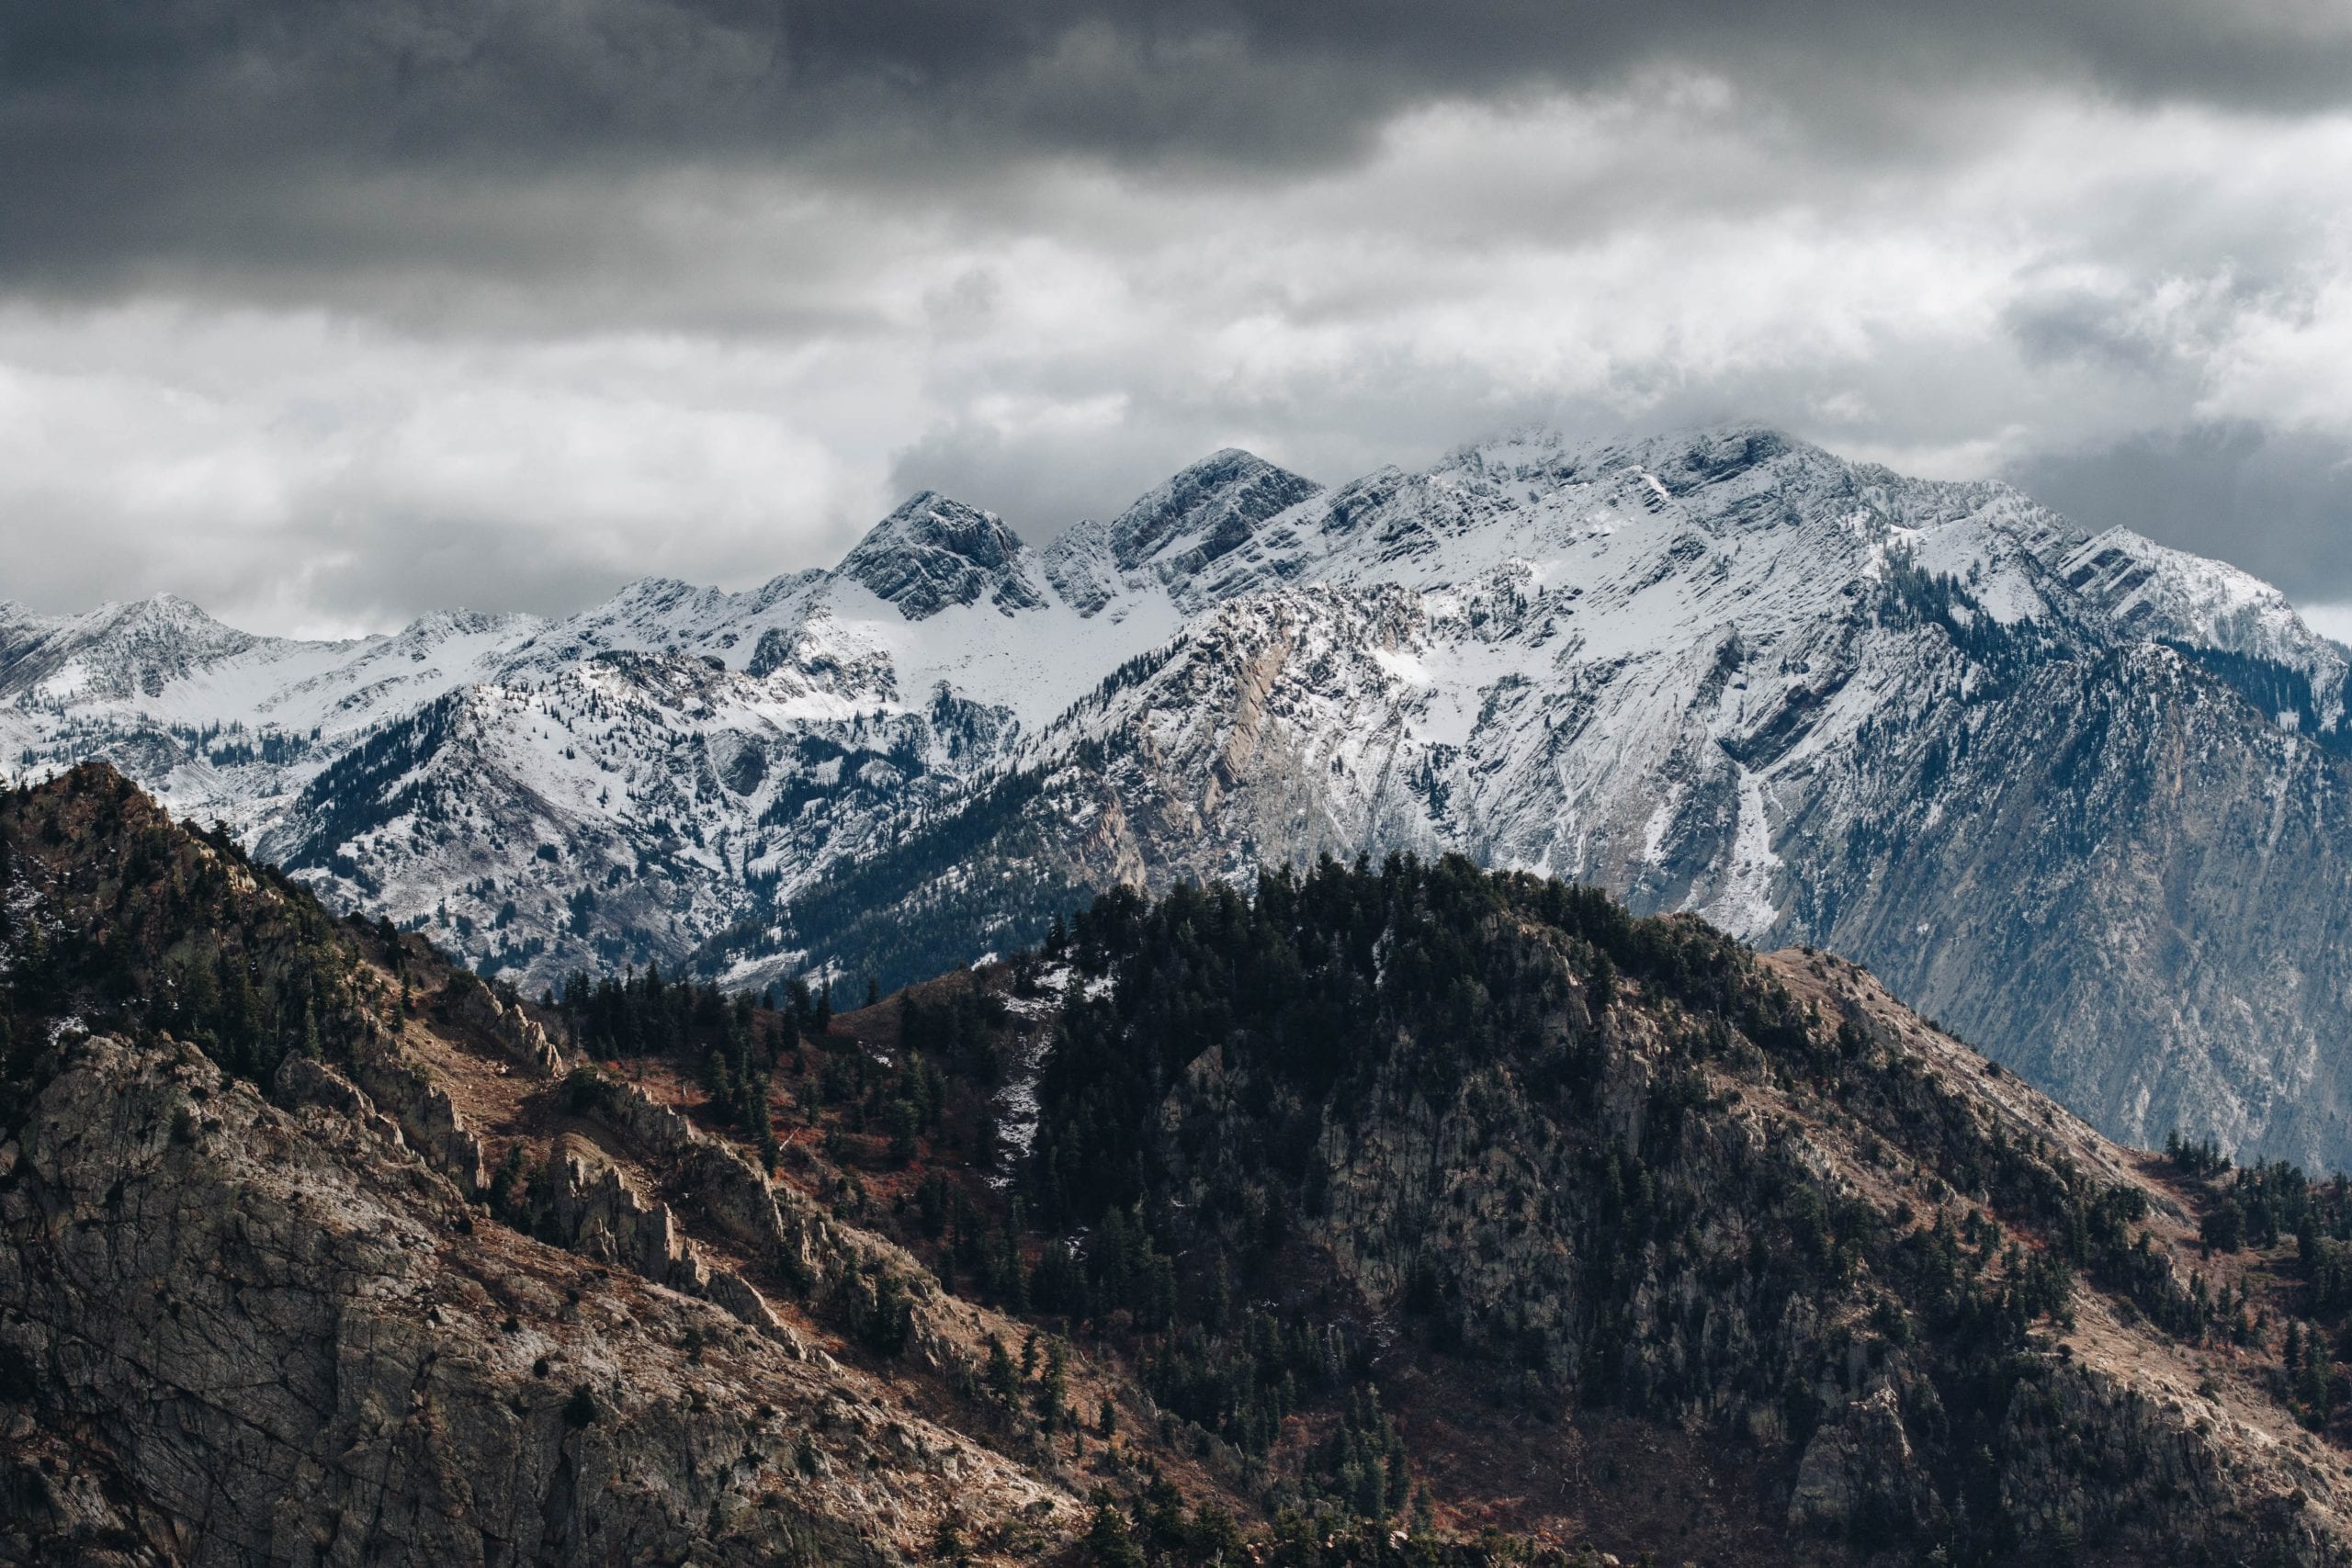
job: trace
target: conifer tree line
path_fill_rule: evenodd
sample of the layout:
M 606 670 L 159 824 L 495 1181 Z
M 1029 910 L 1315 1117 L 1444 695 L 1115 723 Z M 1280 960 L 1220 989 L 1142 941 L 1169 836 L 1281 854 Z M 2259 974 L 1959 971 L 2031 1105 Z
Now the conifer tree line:
M 657 964 L 598 978 L 576 973 L 543 1002 L 558 1013 L 572 1043 L 599 1059 L 679 1058 L 692 1063 L 726 1123 L 754 1145 L 770 1173 L 775 1171 L 780 1147 L 771 1111 L 771 1072 L 780 1059 L 802 1062 L 802 1041 L 827 1033 L 833 1021 L 833 990 L 829 979 L 814 989 L 797 978 L 784 988 L 729 996 L 713 982 L 665 978 Z
M 2201 1340 L 2277 1350 L 2280 1361 L 2272 1390 L 2314 1431 L 2336 1427 L 2352 1399 L 2352 1379 L 2344 1363 L 2352 1362 L 2352 1181 L 2340 1172 L 2321 1182 L 2286 1161 L 2261 1161 L 2238 1168 L 2211 1139 L 2186 1140 L 2177 1131 L 2167 1136 L 2165 1155 L 2183 1181 L 2200 1195 L 2199 1239 L 2216 1263 L 2213 1280 L 2201 1271 L 2191 1275 L 2186 1300 L 2176 1314 L 2182 1333 Z M 2223 1261 L 2245 1253 L 2280 1254 L 2272 1264 L 2296 1284 L 2284 1311 L 2256 1300 L 2243 1281 L 2229 1282 Z
M 10 1125 L 40 1084 L 54 1020 L 71 1016 L 88 1030 L 113 1029 L 135 1034 L 167 1032 L 195 1044 L 231 1072 L 266 1085 L 289 1055 L 338 1055 L 363 1033 L 384 1026 L 358 985 L 347 935 L 305 887 L 245 856 L 226 831 L 179 829 L 133 784 L 105 764 L 89 762 L 40 787 L 0 788 L 0 950 L 8 955 L 0 986 L 0 1111 Z
M 2298 1238 L 2301 1311 L 2336 1314 L 2296 1327 L 2249 1307 L 2245 1287 L 2178 1277 L 2150 1245 L 2145 1198 L 2093 1178 L 2051 1144 L 1987 1124 L 1954 1086 L 1849 1021 L 1831 1025 L 1806 1011 L 1739 943 L 1690 918 L 1635 919 L 1600 891 L 1438 859 L 1266 872 L 1251 888 L 1179 886 L 1159 900 L 1116 889 L 1074 917 L 1015 973 L 1061 976 L 1065 985 L 1036 1088 L 1038 1122 L 1001 1239 L 978 1245 L 951 1219 L 958 1288 L 1125 1333 L 1163 1417 L 1247 1457 L 1269 1454 L 1294 1412 L 1350 1413 L 1301 1473 L 1269 1495 L 1278 1505 L 1370 1518 L 1398 1517 L 1389 1458 L 1410 1473 L 1401 1435 L 1359 1416 L 1378 1396 L 1373 1359 L 1349 1309 L 1284 1290 L 1285 1266 L 1329 1212 L 1328 1137 L 1377 1105 L 1475 1103 L 1499 1086 L 1584 1144 L 1566 1166 L 1555 1212 L 1579 1265 L 1566 1318 L 1524 1319 L 1469 1289 L 1442 1248 L 1408 1258 L 1403 1311 L 1429 1348 L 1519 1373 L 1529 1410 L 1590 1404 L 1670 1417 L 1737 1388 L 1770 1394 L 1798 1445 L 1825 1413 L 1804 1348 L 1783 1328 L 1783 1304 L 1873 1280 L 1872 1355 L 1905 1356 L 1936 1391 L 1954 1514 L 1860 1521 L 1859 1544 L 1938 1547 L 1953 1562 L 2000 1562 L 2026 1538 L 2004 1504 L 1996 1447 L 2020 1393 L 2046 1374 L 2025 1353 L 2040 1333 L 2067 1331 L 2078 1276 L 2190 1345 L 2233 1339 L 2280 1353 L 2296 1408 L 2316 1423 L 2329 1418 L 2352 1254 L 2340 1188 L 2271 1166 L 2228 1179 L 2206 1212 L 2213 1248 Z M 1810 1087 L 1874 1137 L 1944 1171 L 1971 1201 L 1926 1216 L 1897 1216 L 1824 1192 L 1798 1138 L 1781 1136 L 1753 1154 L 1691 1141 L 1722 1108 L 1701 1067 L 1723 1077 Z M 1630 1137 L 1591 1121 L 1623 1055 L 1605 1020 L 1632 983 L 1669 1041 Z M 1700 1232 L 1727 1210 L 1760 1227 L 1745 1254 L 1700 1268 Z M 1653 1303 L 1688 1292 L 1710 1309 L 1687 1323 L 1659 1324 Z M 1706 1331 L 1708 1317 L 1726 1312 L 1749 1323 L 1727 1337 Z M 1790 1360 L 1758 1364 L 1755 1347 L 1777 1345 Z M 1991 1217 L 2040 1238 L 2021 1246 Z

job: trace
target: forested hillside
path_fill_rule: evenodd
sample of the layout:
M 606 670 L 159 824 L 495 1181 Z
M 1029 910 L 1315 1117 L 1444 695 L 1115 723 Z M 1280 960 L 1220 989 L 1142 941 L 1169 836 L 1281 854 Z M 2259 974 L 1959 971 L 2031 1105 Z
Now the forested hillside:
M 0 1554 L 36 1562 L 1058 1562 L 1110 1565 L 1578 1562 L 2336 1562 L 2352 1542 L 2342 1365 L 2352 1293 L 2352 1194 L 2280 1165 L 2233 1169 L 2209 1143 L 2121 1150 L 1825 954 L 1757 954 L 1693 918 L 1634 919 L 1602 893 L 1442 858 L 1265 873 L 1253 886 L 1111 894 L 1055 925 L 1043 948 L 883 997 L 788 987 L 744 995 L 641 969 L 515 998 L 383 926 L 330 920 L 306 895 L 94 766 L 0 800 L 6 1106 L 0 1144 Z
M 1265 1451 L 1305 1392 L 1332 1381 L 1299 1346 L 1360 1336 L 1364 1409 L 1380 1382 L 1416 1389 L 1407 1432 L 1514 1411 L 1530 1450 L 1626 1416 L 1729 1443 L 1793 1526 L 1860 1546 L 1990 1562 L 2079 1544 L 2158 1553 L 2184 1528 L 2219 1558 L 2303 1538 L 2308 1491 L 2267 1512 L 2213 1506 L 2228 1466 L 2188 1445 L 2208 1358 L 2266 1363 L 2254 1382 L 2317 1432 L 2331 1429 L 2345 1307 L 2346 1192 L 2274 1167 L 2244 1174 L 2201 1206 L 2211 1261 L 2181 1250 L 2179 1198 L 1989 1064 L 1903 1015 L 1837 961 L 1792 954 L 1769 964 L 1695 919 L 1634 920 L 1604 895 L 1523 876 L 1491 876 L 1455 859 L 1264 877 L 1252 899 L 1224 890 L 1104 898 L 1072 926 L 1063 953 L 1072 978 L 1038 1085 L 1041 1120 L 1023 1185 L 1042 1230 L 1091 1237 L 1055 1306 L 1167 1327 L 1143 1359 L 1160 1401 L 1245 1452 Z M 2301 1231 L 2285 1282 L 2237 1266 L 2235 1249 Z M 1368 1504 L 1376 1489 L 1364 1452 L 1339 1474 Z M 2339 1484 L 2342 1457 L 2330 1444 L 2316 1461 Z

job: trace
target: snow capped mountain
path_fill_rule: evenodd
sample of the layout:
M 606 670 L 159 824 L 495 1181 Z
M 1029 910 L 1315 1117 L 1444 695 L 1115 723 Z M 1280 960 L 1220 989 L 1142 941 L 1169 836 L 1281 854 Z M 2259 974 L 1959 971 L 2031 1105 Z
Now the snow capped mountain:
M 1742 933 L 1761 936 L 1781 919 L 1790 874 L 1770 850 L 1784 791 L 1839 772 L 1858 729 L 1892 710 L 1933 701 L 1917 683 L 1949 637 L 1881 626 L 1871 613 L 1894 580 L 1973 579 L 1956 613 L 1986 637 L 2020 623 L 2073 628 L 2084 613 L 2045 562 L 2078 540 L 2057 518 L 1996 487 L 1924 486 L 1850 467 L 1768 432 L 1732 430 L 1692 441 L 1577 450 L 1537 435 L 1463 450 L 1423 475 L 1386 472 L 1284 509 L 1213 562 L 1193 591 L 1216 606 L 1154 656 L 1156 667 L 1072 709 L 1026 748 L 1023 760 L 1059 777 L 1062 758 L 1091 749 L 1095 784 L 1121 794 L 1120 815 L 1154 823 L 1123 852 L 1182 875 L 1237 874 L 1263 861 L 1362 849 L 1458 847 L 1484 860 L 1609 883 L 1656 907 L 1697 908 Z
M 2338 656 L 2289 616 L 2264 645 L 2245 640 L 2245 594 L 2172 595 L 2159 623 L 2068 579 L 2098 550 L 2058 517 L 2004 487 L 1915 482 L 1751 429 L 1581 449 L 1536 434 L 1463 450 L 1422 474 L 1380 473 L 1268 516 L 1193 580 L 1204 613 L 1020 745 L 1012 775 L 956 807 L 902 818 L 891 853 L 800 896 L 798 934 L 849 966 L 908 973 L 958 932 L 1019 934 L 1034 906 L 1018 891 L 1244 875 L 1260 864 L 1317 854 L 1458 848 L 1481 860 L 1608 883 L 1645 909 L 1689 908 L 1762 942 L 1821 942 L 1851 952 L 2128 1134 L 2155 1141 L 2174 1123 L 2312 1157 L 2352 1148 L 2324 1057 L 2352 987 L 2331 935 L 2352 910 L 2340 764 L 2297 735 L 2263 688 Z
M 750 984 L 811 965 L 899 979 L 1032 934 L 1055 909 L 1111 883 L 1230 876 L 1320 852 L 1442 852 L 1608 884 L 1645 909 L 1690 908 L 1757 941 L 1838 946 L 2127 1135 L 2159 1138 L 2171 1123 L 2326 1163 L 2352 1161 L 2352 1089 L 2328 1062 L 2352 986 L 2329 936 L 2352 911 L 2352 799 L 2343 770 L 2345 657 L 2255 579 L 2118 531 L 2093 539 L 2004 486 L 1915 481 L 1748 425 L 1587 445 L 1530 431 L 1326 490 L 1238 450 L 1213 454 L 1105 523 L 1083 522 L 1036 551 L 993 515 L 925 491 L 880 522 L 841 564 L 735 594 L 650 578 L 566 620 L 438 616 L 388 637 L 321 645 L 246 637 L 172 600 L 51 620 L 0 606 L 0 736 L 21 772 L 107 753 L 183 812 L 217 817 L 342 903 L 413 925 L 532 985 L 582 964 L 687 961 Z
M 2271 708 L 2282 722 L 2342 740 L 2348 662 L 2341 649 L 2306 626 L 2279 591 L 2232 566 L 2155 544 L 2126 529 L 2113 528 L 2084 543 L 2060 564 L 2069 586 L 2098 604 L 2118 626 L 2199 652 L 2273 666 L 2300 679 L 2301 691 L 2279 693 L 2284 701 Z
M 327 759 L 362 736 L 487 674 L 486 657 L 538 623 L 526 616 L 431 615 L 393 636 L 329 643 L 259 637 L 222 626 L 183 600 L 162 595 L 76 616 L 38 617 L 20 613 L 0 619 L 0 746 L 22 773 L 51 771 L 85 755 L 106 754 L 165 793 L 177 811 L 198 819 L 221 818 L 254 833 Z
M 995 514 L 976 510 L 932 491 L 922 491 L 876 525 L 840 565 L 838 576 L 861 584 L 911 622 L 926 619 L 951 606 L 969 605 L 983 597 L 1003 615 L 1044 607 L 1046 599 L 1034 577 L 1028 548 Z
M 86 704 L 158 696 L 169 684 L 203 667 L 264 646 L 264 640 L 222 626 L 183 599 L 166 594 L 128 604 L 107 604 L 83 616 L 39 617 L 12 603 L 0 609 L 0 638 L 6 638 L 6 661 L 0 689 L 10 695 L 28 694 L 57 704 Z
M 1107 536 L 1112 558 L 1125 572 L 1144 572 L 1187 598 L 1188 607 L 1204 601 L 1188 591 L 1205 567 L 1251 542 L 1269 520 L 1320 493 L 1321 487 L 1238 449 L 1224 449 L 1186 468 L 1139 499 L 1108 526 Z

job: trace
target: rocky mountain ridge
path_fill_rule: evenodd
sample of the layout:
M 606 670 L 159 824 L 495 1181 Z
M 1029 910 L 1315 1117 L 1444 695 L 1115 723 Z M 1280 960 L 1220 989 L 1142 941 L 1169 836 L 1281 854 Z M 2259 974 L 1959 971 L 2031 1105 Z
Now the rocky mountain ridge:
M 6 1550 L 13 1561 L 162 1562 L 908 1562 L 958 1529 L 983 1556 L 1025 1558 L 1069 1535 L 1080 1510 L 1069 1483 L 957 1430 L 944 1381 L 983 1314 L 946 1311 L 927 1277 L 882 1238 L 843 1227 L 734 1147 L 634 1089 L 584 1076 L 538 1023 L 414 941 L 333 923 L 295 886 L 168 821 L 109 771 L 85 768 L 0 805 L 6 898 L 7 1138 L 0 1147 L 0 1359 L 7 1372 Z M 908 1287 L 908 1365 L 844 1364 L 804 1303 L 888 1277 Z M 509 1179 L 537 1156 L 528 1198 Z
M 1749 426 L 1579 446 L 1537 431 L 1461 450 L 1422 473 L 1385 470 L 1328 491 L 1238 451 L 1213 455 L 1106 523 L 1077 525 L 1041 552 L 986 513 L 925 494 L 883 522 L 834 572 L 800 572 L 738 595 L 652 579 L 562 622 L 447 617 L 352 646 L 243 641 L 181 608 L 51 620 L 9 612 L 0 633 L 0 742 L 32 773 L 101 754 L 352 908 L 388 916 L 533 987 L 577 968 L 688 963 L 750 985 L 804 971 L 912 978 L 947 951 L 972 956 L 1034 940 L 1051 915 L 1116 882 L 1238 875 L 1287 859 L 1414 847 L 1603 883 L 1646 909 L 1689 908 L 1764 942 L 1816 942 L 1860 959 L 2120 1134 L 2152 1142 L 2171 1126 L 2323 1165 L 2352 1162 L 2352 1092 L 2329 1056 L 2348 1001 L 2326 934 L 2352 912 L 2342 782 L 2345 657 L 2254 579 L 2118 532 L 2093 539 L 2002 486 L 1912 481 Z
M 1643 1556 L 1747 1564 L 2199 1559 L 2326 1564 L 2352 1556 L 2352 1478 L 2335 1333 L 2352 1304 L 2352 1192 L 2271 1168 L 2229 1174 L 2208 1148 L 2158 1158 L 2115 1146 L 1824 953 L 1756 955 L 1689 917 L 1636 921 L 1603 895 L 1442 860 L 1096 902 L 1045 949 L 833 1018 L 801 996 L 775 1010 L 639 976 L 534 1009 L 376 923 L 338 919 L 225 839 L 181 829 L 106 768 L 86 767 L 0 806 L 0 1554 L 38 1562 L 977 1562 L 1587 1568 Z

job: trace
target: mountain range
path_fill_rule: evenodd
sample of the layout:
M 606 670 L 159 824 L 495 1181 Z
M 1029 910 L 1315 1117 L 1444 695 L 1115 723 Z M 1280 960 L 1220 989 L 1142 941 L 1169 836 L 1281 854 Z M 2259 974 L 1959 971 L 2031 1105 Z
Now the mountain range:
M 1641 912 L 1689 910 L 1763 946 L 1811 944 L 1846 955 L 2118 1136 L 2149 1145 L 2175 1127 L 2237 1152 L 2352 1167 L 2352 1072 L 2337 1055 L 2352 981 L 2340 937 L 2352 912 L 2347 658 L 2259 581 L 2119 529 L 2092 536 L 2005 486 L 1909 479 L 1754 426 L 1596 444 L 1527 432 L 1328 490 L 1241 451 L 1217 452 L 1134 502 L 1033 548 L 995 515 L 925 491 L 880 522 L 841 562 L 733 594 L 652 577 L 564 620 L 447 613 L 387 636 L 332 644 L 248 637 L 170 597 L 58 618 L 0 606 L 0 752 L 30 775 L 103 756 L 190 818 L 214 820 L 339 907 L 424 931 L 481 969 L 536 991 L 572 971 L 656 964 L 753 987 L 801 974 L 898 983 L 1030 942 L 1101 888 L 1245 880 L 1262 866 L 1438 851 L 1607 886 Z
M 533 1004 L 381 921 L 340 918 L 225 836 L 175 822 L 112 768 L 92 763 L 0 796 L 0 1561 L 89 1568 L 342 1565 L 1054 1563 L 1079 1568 L 1440 1568 L 2213 1562 L 2322 1568 L 2351 1560 L 2352 1188 L 2276 1165 L 2233 1170 L 2210 1147 L 2120 1148 L 1827 953 L 1756 953 L 1687 914 L 1640 920 L 1598 890 L 1419 856 L 1095 899 L 1040 946 L 842 1013 L 797 990 L 777 1007 L 639 971 Z

